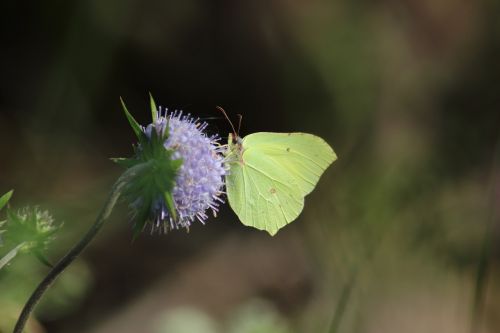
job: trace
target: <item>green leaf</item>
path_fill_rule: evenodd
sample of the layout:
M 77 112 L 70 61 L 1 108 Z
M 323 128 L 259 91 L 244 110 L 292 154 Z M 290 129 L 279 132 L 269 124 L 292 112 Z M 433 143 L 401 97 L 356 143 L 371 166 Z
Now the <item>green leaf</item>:
M 182 158 L 178 158 L 180 159 L 173 160 L 171 161 L 171 165 L 173 169 L 177 172 L 180 167 L 182 166 L 183 160 Z
M 23 243 L 21 243 L 13 249 L 7 253 L 4 257 L 0 259 L 0 270 L 6 265 L 17 255 L 19 251 L 25 244 Z
M 176 212 L 174 200 L 172 192 L 164 192 L 164 199 L 168 210 L 170 214 L 174 220 L 175 222 L 177 219 L 177 212 Z
M 152 116 L 152 122 L 155 123 L 158 117 L 157 108 L 156 104 L 151 93 L 152 92 L 149 92 L 150 100 L 150 104 Z
M 8 192 L 1 197 L 0 198 L 0 210 L 7 204 L 11 197 L 14 191 L 15 190 L 12 190 Z
M 139 220 L 134 223 L 132 229 L 132 241 L 135 241 L 140 235 L 144 229 L 147 222 L 146 218 L 141 221 L 139 221 Z
M 38 250 L 36 250 L 32 252 L 35 256 L 41 263 L 50 268 L 53 268 L 53 264 L 51 264 L 49 260 Z
M 0 242 L 0 247 L 3 246 L 4 242 L 2 236 L 2 234 L 6 232 L 6 230 L 4 230 L 0 229 Z M 0 228 L 4 225 L 7 221 L 0 221 Z
M 127 118 L 134 132 L 138 138 L 139 139 L 141 139 L 143 134 L 141 127 L 139 124 L 130 113 L 127 108 L 122 98 L 120 97 L 121 104 Z
M 127 168 L 131 167 L 137 164 L 138 164 L 137 160 L 132 158 L 110 158 L 110 160 L 119 165 Z

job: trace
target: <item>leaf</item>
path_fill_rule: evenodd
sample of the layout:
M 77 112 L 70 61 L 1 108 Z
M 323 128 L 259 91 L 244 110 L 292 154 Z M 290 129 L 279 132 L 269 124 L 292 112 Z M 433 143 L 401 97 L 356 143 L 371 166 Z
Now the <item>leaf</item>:
M 181 167 L 183 163 L 183 159 L 181 158 L 174 160 L 171 161 L 171 165 L 174 169 L 176 171 Z
M 139 124 L 129 112 L 122 98 L 120 97 L 121 104 L 127 118 L 132 128 L 138 139 L 141 139 L 143 134 L 141 127 Z
M 0 211 L 6 205 L 12 196 L 14 190 L 12 190 L 8 192 L 1 197 L 0 198 Z
M 176 210 L 173 196 L 172 192 L 164 192 L 164 199 L 168 210 L 174 221 L 178 220 L 177 219 L 177 214 Z
M 18 253 L 21 248 L 25 245 L 24 242 L 23 242 L 7 253 L 4 257 L 0 259 L 0 270 L 12 260 Z
M 131 167 L 137 164 L 138 163 L 136 159 L 130 158 L 110 158 L 110 160 L 119 165 L 127 168 Z
M 140 221 L 142 222 L 137 221 L 133 224 L 132 231 L 132 241 L 135 241 L 140 235 L 143 231 L 145 227 L 147 220 Z
M 2 236 L 2 234 L 6 232 L 6 230 L 4 230 L 0 229 L 0 242 L 0 247 L 3 246 L 4 242 Z M 4 225 L 7 221 L 0 221 L 0 228 Z
M 35 256 L 41 263 L 50 268 L 53 268 L 53 264 L 51 264 L 49 260 L 38 250 L 36 250 L 32 252 Z
M 152 122 L 155 123 L 158 117 L 157 107 L 152 95 L 150 91 L 149 93 L 150 99 L 150 104 L 152 116 Z

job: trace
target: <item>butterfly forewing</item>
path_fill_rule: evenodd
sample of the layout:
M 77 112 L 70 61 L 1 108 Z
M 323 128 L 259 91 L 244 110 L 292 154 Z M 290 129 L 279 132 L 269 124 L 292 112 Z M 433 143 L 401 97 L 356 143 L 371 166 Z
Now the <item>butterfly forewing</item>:
M 337 158 L 331 147 L 322 138 L 306 133 L 281 133 L 261 132 L 246 136 L 243 141 L 243 148 L 247 151 L 256 151 L 260 155 L 273 160 L 281 173 L 286 172 L 295 183 L 300 187 L 301 191 L 304 196 L 310 193 L 316 185 L 326 168 Z

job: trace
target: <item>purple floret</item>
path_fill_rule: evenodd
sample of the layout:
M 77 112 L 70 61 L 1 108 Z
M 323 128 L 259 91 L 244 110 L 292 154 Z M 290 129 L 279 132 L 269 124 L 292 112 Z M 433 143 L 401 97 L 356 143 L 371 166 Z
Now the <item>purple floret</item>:
M 165 149 L 175 151 L 172 155 L 173 159 L 182 159 L 182 164 L 178 172 L 173 190 L 173 196 L 178 219 L 171 218 L 163 197 L 158 198 L 152 212 L 155 217 L 152 222 L 152 231 L 165 232 L 172 229 L 177 229 L 181 227 L 188 228 L 194 220 L 199 220 L 203 225 L 208 217 L 207 210 L 211 210 L 215 217 L 219 204 L 224 202 L 220 197 L 223 193 L 225 169 L 223 153 L 223 148 L 218 142 L 220 138 L 216 135 L 208 136 L 204 133 L 207 124 L 182 113 L 183 112 L 162 113 L 160 108 L 157 120 L 145 128 L 146 135 L 151 138 L 151 132 L 154 128 L 160 135 L 168 122 L 169 135 L 164 144 Z

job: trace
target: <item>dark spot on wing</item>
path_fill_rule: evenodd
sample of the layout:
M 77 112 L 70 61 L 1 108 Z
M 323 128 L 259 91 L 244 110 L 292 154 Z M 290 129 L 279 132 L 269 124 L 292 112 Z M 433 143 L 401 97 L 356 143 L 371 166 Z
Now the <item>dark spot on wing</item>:
M 287 152 L 290 152 L 290 148 L 288 146 L 286 149 Z
M 275 194 L 276 193 L 276 189 L 275 188 L 271 188 L 270 191 L 271 194 Z

